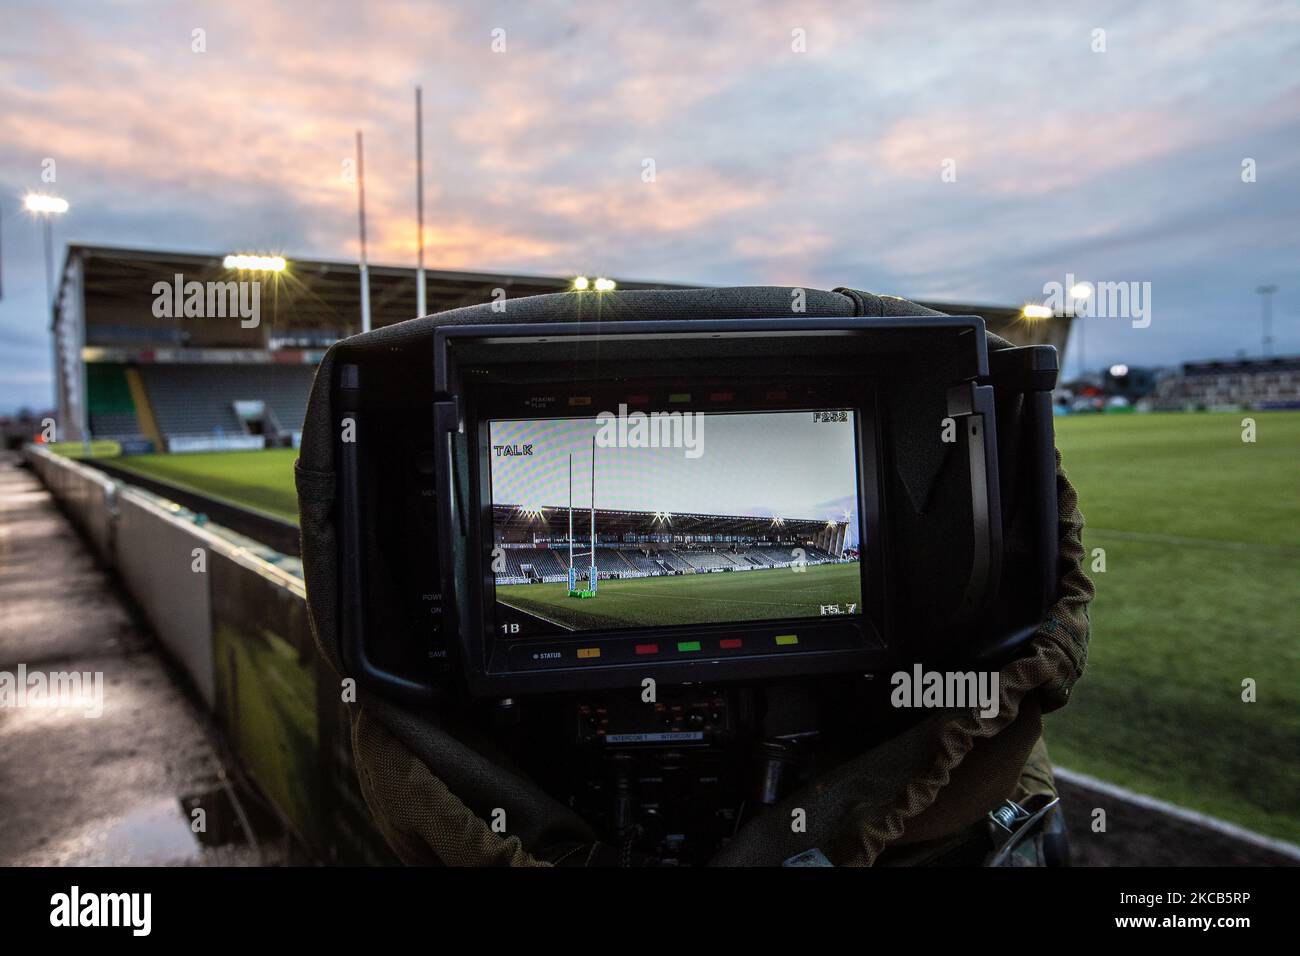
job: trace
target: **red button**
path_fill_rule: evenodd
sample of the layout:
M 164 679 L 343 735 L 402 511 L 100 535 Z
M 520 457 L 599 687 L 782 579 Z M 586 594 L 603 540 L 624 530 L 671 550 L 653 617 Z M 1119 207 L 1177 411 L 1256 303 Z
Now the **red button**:
M 635 653 L 638 655 L 645 655 L 656 654 L 659 652 L 659 648 L 657 644 L 641 644 L 639 645 L 635 645 Z
M 744 645 L 742 639 L 736 638 L 730 639 L 722 639 L 720 642 L 720 648 L 725 649 L 735 649 L 740 648 Z

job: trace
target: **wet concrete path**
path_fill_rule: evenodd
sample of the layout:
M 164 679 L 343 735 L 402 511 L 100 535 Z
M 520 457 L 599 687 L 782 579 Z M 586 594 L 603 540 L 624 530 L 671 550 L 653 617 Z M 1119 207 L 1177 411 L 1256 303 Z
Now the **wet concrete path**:
M 148 633 L 34 474 L 8 454 L 0 456 L 0 865 L 255 865 L 275 855 L 272 848 L 251 845 L 232 819 L 229 791 L 205 714 L 178 685 Z M 56 676 L 61 687 L 56 706 L 44 705 L 39 686 L 53 687 Z

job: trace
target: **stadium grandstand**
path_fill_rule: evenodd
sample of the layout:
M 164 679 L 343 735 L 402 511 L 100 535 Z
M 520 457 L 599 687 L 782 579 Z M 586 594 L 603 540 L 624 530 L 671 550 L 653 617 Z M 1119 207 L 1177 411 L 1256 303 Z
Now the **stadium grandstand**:
M 305 260 L 286 261 L 282 271 L 250 272 L 227 267 L 225 256 L 69 245 L 53 316 L 57 377 L 58 419 L 62 439 L 112 439 L 123 443 L 123 450 L 189 451 L 294 446 L 300 434 L 314 369 L 331 343 L 359 331 L 360 281 L 356 264 Z M 439 311 L 489 301 L 498 288 L 512 297 L 568 290 L 573 279 L 429 270 L 425 276 L 429 311 Z M 157 308 L 159 284 L 225 284 L 238 280 L 260 282 L 259 313 L 255 324 L 230 311 L 212 316 L 183 316 L 180 309 Z M 390 325 L 416 316 L 415 270 L 372 266 L 368 268 L 373 328 Z M 623 282 L 622 288 L 668 288 L 660 284 Z
M 709 515 L 599 509 L 595 510 L 597 575 L 601 579 L 636 578 L 703 573 L 750 571 L 804 565 L 820 565 L 856 559 L 857 553 L 847 521 L 750 516 Z M 528 508 L 507 504 L 493 505 L 494 545 L 499 548 L 505 566 L 494 575 L 498 584 L 555 583 L 566 581 L 569 562 L 568 508 L 557 507 Z M 573 548 L 584 555 L 579 562 L 585 569 L 589 562 L 588 511 L 581 510 L 574 532 Z
M 1183 364 L 1181 373 L 1165 377 L 1158 383 L 1153 399 L 1153 407 L 1158 410 L 1235 410 L 1244 408 L 1258 410 L 1300 409 L 1300 356 L 1276 358 L 1197 362 Z
M 291 259 L 279 261 L 280 272 L 242 272 L 225 264 L 231 257 L 70 244 L 60 276 L 52 324 L 55 347 L 59 436 L 60 440 L 111 439 L 121 443 L 123 452 L 229 450 L 297 445 L 314 369 L 331 343 L 360 331 L 360 275 L 356 263 Z M 489 301 L 502 290 L 510 298 L 571 290 L 574 278 L 427 270 L 427 310 L 436 312 Z M 179 309 L 158 309 L 159 284 L 198 282 L 208 287 L 240 280 L 261 282 L 257 323 L 223 312 L 217 317 L 182 316 Z M 1068 334 L 1069 318 L 1026 321 L 1019 308 L 924 302 L 945 313 L 983 315 L 991 330 L 1020 344 L 1054 343 L 1062 351 Z M 408 320 L 417 314 L 415 269 L 369 266 L 372 328 Z M 669 289 L 687 286 L 619 280 L 620 289 Z

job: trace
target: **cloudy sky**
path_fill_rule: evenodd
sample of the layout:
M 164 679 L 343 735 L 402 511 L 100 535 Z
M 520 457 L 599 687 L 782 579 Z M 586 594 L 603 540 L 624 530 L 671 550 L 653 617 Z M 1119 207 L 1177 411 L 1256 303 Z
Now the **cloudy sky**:
M 0 306 L 0 410 L 47 403 L 51 389 L 40 228 L 20 208 L 26 190 L 55 191 L 73 204 L 57 225 L 57 240 L 218 252 L 249 248 L 324 258 L 356 256 L 354 191 L 344 174 L 356 128 L 364 128 L 373 261 L 414 263 L 412 87 L 425 93 L 427 238 L 431 267 L 615 276 L 713 284 L 847 285 L 920 298 L 1015 304 L 1041 297 L 1045 282 L 1080 280 L 1151 282 L 1151 326 L 1098 318 L 1087 330 L 1087 364 L 1171 362 L 1260 351 L 1260 283 L 1275 283 L 1275 354 L 1300 352 L 1300 5 L 1293 2 L 1029 3 L 512 3 L 64 2 L 0 0 L 0 190 L 4 293 Z M 56 183 L 42 182 L 43 160 L 55 159 Z M 1256 182 L 1243 182 L 1243 161 L 1252 160 Z
M 692 420 L 690 432 L 677 431 L 673 446 L 663 439 L 661 447 L 640 447 L 641 437 L 620 444 L 602 439 L 602 423 L 595 419 L 573 419 L 539 423 L 535 421 L 496 421 L 490 426 L 492 501 L 527 508 L 563 507 L 569 502 L 570 454 L 573 468 L 573 506 L 578 509 L 591 507 L 593 438 L 597 440 L 596 507 L 602 509 L 846 520 L 845 508 L 857 508 L 854 431 L 851 422 L 816 422 L 811 411 L 771 413 L 703 415 Z M 658 424 L 643 421 L 644 434 L 673 435 L 664 419 Z M 527 454 L 506 456 L 495 449 L 501 445 L 528 446 Z

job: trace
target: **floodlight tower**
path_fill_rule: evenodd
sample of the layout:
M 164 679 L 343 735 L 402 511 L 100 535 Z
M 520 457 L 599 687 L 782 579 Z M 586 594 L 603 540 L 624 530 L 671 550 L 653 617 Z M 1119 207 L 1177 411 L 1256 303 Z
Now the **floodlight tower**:
M 61 359 L 58 349 L 58 338 L 55 326 L 55 305 L 56 288 L 53 271 L 52 217 L 68 213 L 69 204 L 65 199 L 56 196 L 31 193 L 25 196 L 24 205 L 27 211 L 40 217 L 42 222 L 47 294 L 47 318 L 50 323 L 51 337 L 54 353 L 52 370 L 58 391 L 58 372 Z M 80 371 L 81 413 L 80 428 L 82 432 L 83 453 L 87 459 L 91 456 L 91 442 L 86 365 L 78 353 L 78 367 Z M 84 344 L 84 323 L 80 334 Z
M 1273 340 L 1271 333 L 1272 317 L 1271 303 L 1273 294 L 1279 289 L 1275 284 L 1259 285 L 1255 291 L 1261 296 L 1262 318 L 1262 357 L 1267 358 L 1271 357 L 1271 348 Z
M 422 88 L 417 86 L 415 92 L 416 116 L 416 160 L 417 172 L 416 193 L 417 215 L 417 316 L 423 316 L 426 311 L 426 284 L 424 260 L 424 215 L 423 192 L 423 146 L 422 123 Z
M 358 213 L 360 257 L 359 266 L 362 333 L 371 331 L 371 318 L 367 253 L 365 207 L 363 136 L 361 130 L 356 131 L 356 173 L 358 189 Z

